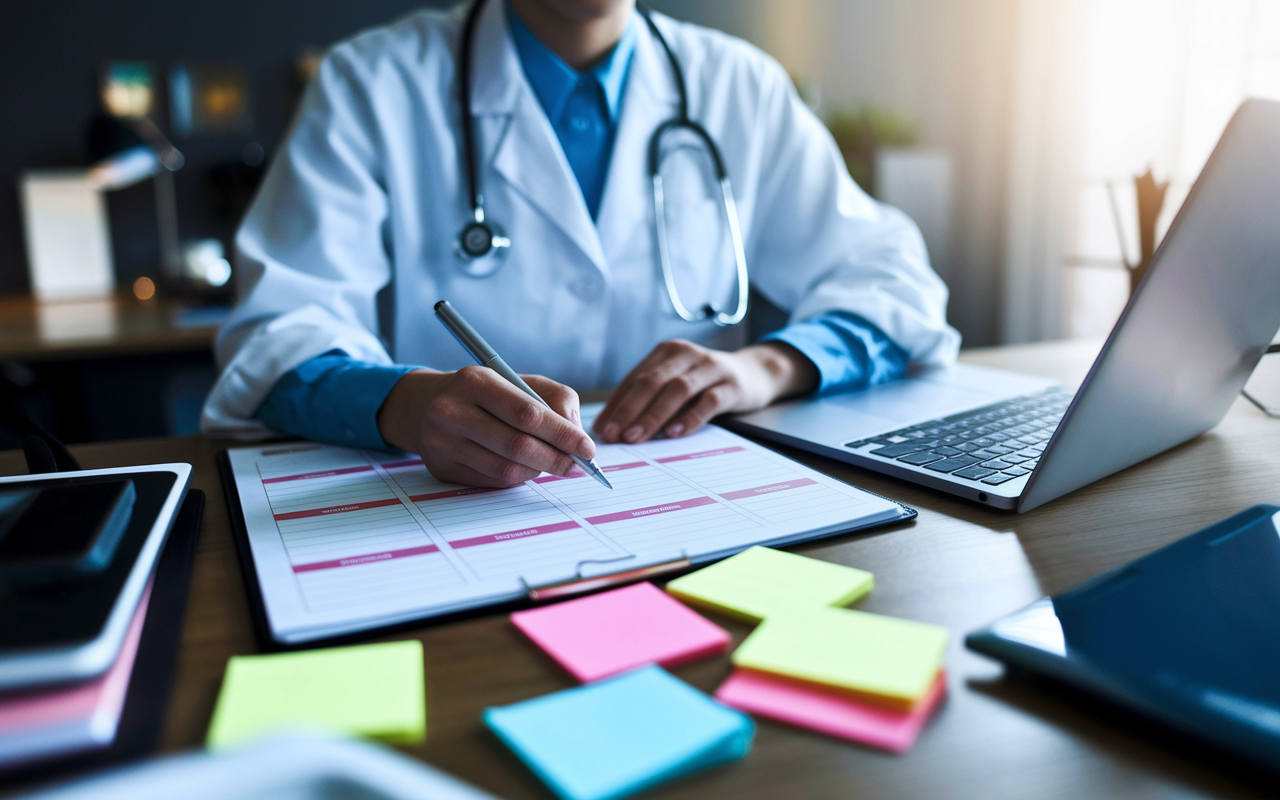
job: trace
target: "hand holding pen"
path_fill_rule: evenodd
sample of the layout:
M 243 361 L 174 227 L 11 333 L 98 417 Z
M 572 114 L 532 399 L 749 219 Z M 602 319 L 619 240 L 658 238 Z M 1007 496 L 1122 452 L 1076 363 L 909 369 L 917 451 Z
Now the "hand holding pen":
M 589 464 L 595 453 L 595 445 L 580 425 L 578 396 L 572 389 L 542 376 L 516 376 L 526 387 L 521 389 L 491 366 L 471 367 L 449 373 L 418 369 L 401 377 L 378 412 L 377 423 L 382 436 L 390 445 L 421 455 L 429 471 L 439 480 L 473 486 L 498 487 L 517 485 L 544 472 L 565 476 L 574 470 L 577 458 Z M 483 363 L 480 352 L 467 348 Z

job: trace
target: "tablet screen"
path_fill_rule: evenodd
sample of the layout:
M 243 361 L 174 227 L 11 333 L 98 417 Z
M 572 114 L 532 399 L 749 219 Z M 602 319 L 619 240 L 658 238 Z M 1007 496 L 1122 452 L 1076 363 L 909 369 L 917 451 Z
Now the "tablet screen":
M 1011 663 L 1067 681 L 1171 721 L 1189 731 L 1224 743 L 1280 757 L 1280 514 L 1274 507 L 1257 506 L 1112 572 L 1004 618 L 967 638 L 970 647 Z
M 6 586 L 0 597 L 0 617 L 6 623 L 0 627 L 0 650 L 23 649 L 34 650 L 85 643 L 98 636 L 112 611 L 119 593 L 130 573 L 178 477 L 173 471 L 129 473 L 137 493 L 128 522 L 106 567 L 80 580 L 21 586 Z M 3 486 L 4 492 L 20 494 L 25 490 L 58 488 L 120 481 L 120 476 L 71 476 L 49 480 L 6 482 Z
M 1112 674 L 1130 681 L 1177 692 L 1200 702 L 1231 705 L 1230 697 L 1273 706 L 1275 732 L 1280 735 L 1280 536 L 1273 515 L 1219 537 L 1191 537 L 1096 583 L 1053 598 L 1068 653 L 1076 653 Z

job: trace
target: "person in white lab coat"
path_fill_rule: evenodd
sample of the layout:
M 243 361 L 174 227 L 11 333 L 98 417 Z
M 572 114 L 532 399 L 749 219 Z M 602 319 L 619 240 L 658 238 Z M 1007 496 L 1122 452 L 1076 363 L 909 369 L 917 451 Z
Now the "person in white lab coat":
M 595 427 L 604 442 L 640 442 L 656 434 L 687 435 L 718 413 L 756 409 L 784 396 L 855 389 L 898 376 L 910 364 L 937 365 L 954 359 L 960 337 L 945 322 L 946 288 L 930 268 L 918 230 L 904 215 L 867 197 L 849 177 L 833 141 L 775 61 L 741 40 L 655 14 L 647 22 L 631 0 L 490 0 L 448 12 L 423 11 L 335 46 L 325 59 L 237 237 L 239 303 L 215 345 L 223 372 L 203 411 L 204 431 L 247 438 L 279 431 L 329 441 L 418 452 L 436 478 L 471 485 L 511 485 L 546 471 L 565 475 L 573 466 L 566 453 L 591 457 L 595 446 L 579 427 L 577 389 L 616 388 Z M 680 79 L 687 88 L 687 113 L 718 146 L 733 192 L 751 288 L 789 315 L 790 324 L 761 343 L 749 344 L 745 325 L 681 319 L 674 304 L 721 311 L 721 322 L 738 310 L 734 247 L 707 149 L 680 129 L 664 135 L 661 166 L 674 295 L 663 281 L 646 158 L 654 129 L 681 111 Z M 547 411 L 471 359 L 433 317 L 432 305 L 447 298 L 491 343 L 557 411 Z M 511 242 L 502 257 L 467 262 L 459 257 L 460 231 L 474 217 L 461 104 L 470 102 L 476 178 L 486 220 Z M 458 85 L 464 22 L 474 10 L 467 87 Z

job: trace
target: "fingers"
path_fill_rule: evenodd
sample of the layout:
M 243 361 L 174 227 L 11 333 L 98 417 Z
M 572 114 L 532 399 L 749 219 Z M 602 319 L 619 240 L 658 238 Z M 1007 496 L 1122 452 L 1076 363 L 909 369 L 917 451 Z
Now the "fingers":
M 647 430 L 639 421 L 641 416 L 667 388 L 669 383 L 692 370 L 701 373 L 714 368 L 714 362 L 709 356 L 710 351 L 687 342 L 677 340 L 662 343 L 628 375 L 614 392 L 595 426 L 607 442 L 625 441 L 631 443 L 642 441 L 666 421 L 665 417 Z M 701 374 L 690 380 L 684 388 L 677 386 L 663 403 L 670 404 L 673 398 L 683 391 L 687 395 L 669 413 L 692 396 L 689 392 L 694 380 L 707 384 L 706 375 Z
M 467 435 L 467 440 L 483 448 L 489 453 L 505 461 L 540 472 L 547 472 L 558 475 L 567 475 L 575 465 L 568 455 L 539 438 L 494 419 L 487 424 L 480 423 L 473 426 Z M 495 472 L 496 467 L 485 460 L 474 464 L 481 472 L 501 477 L 501 473 Z
M 704 390 L 694 403 L 674 420 L 666 429 L 666 433 L 672 437 L 684 436 L 693 433 L 716 416 L 732 409 L 737 393 L 730 383 L 722 383 Z
M 647 440 L 665 427 L 669 436 L 680 436 L 685 432 L 682 424 L 672 421 L 674 417 L 705 390 L 725 380 L 725 371 L 719 364 L 709 359 L 695 364 L 693 368 L 670 379 L 648 406 L 623 433 L 623 440 L 629 442 L 638 442 Z
M 477 435 L 469 438 L 517 462 L 549 471 L 546 460 L 553 452 L 559 463 L 570 462 L 564 454 L 573 454 L 585 458 L 594 457 L 594 444 L 586 433 L 563 416 L 537 402 L 490 369 L 469 366 L 457 374 L 463 383 L 461 391 L 470 402 L 507 426 L 486 425 L 475 419 Z M 557 392 L 557 403 L 568 403 L 568 396 Z
M 566 419 L 575 426 L 581 428 L 580 401 L 578 394 L 572 388 L 540 375 L 521 375 L 527 384 L 543 398 L 557 414 Z
M 434 464 L 462 463 L 506 485 L 517 476 L 503 462 L 537 472 L 567 473 L 574 466 L 568 456 L 537 437 L 515 428 L 499 419 L 487 410 L 466 397 L 454 394 L 437 400 L 427 416 L 424 426 L 424 458 L 430 455 Z
M 455 450 L 458 467 L 476 474 L 465 485 L 501 487 L 516 486 L 534 478 L 546 470 L 530 467 L 514 460 L 503 456 L 484 446 L 470 441 L 462 441 Z M 573 463 L 566 458 L 570 467 Z
M 506 459 L 471 441 L 461 440 L 452 443 L 448 450 L 435 450 L 424 457 L 424 463 L 431 474 L 441 481 L 469 486 L 503 488 L 518 485 L 537 476 L 539 471 Z
M 593 427 L 608 442 L 618 442 L 622 428 L 615 420 L 619 406 L 638 376 L 667 357 L 667 353 L 663 345 L 659 345 L 627 374 L 611 394 L 604 408 L 598 415 Z
M 404 436 L 406 448 L 420 453 L 432 474 L 442 480 L 480 486 L 512 486 L 545 472 L 566 476 L 575 468 L 568 452 L 587 458 L 594 457 L 594 444 L 581 428 L 532 398 L 490 369 L 474 367 L 451 373 L 424 374 L 407 383 L 408 410 L 397 405 L 380 412 L 385 429 L 399 428 L 390 424 L 401 416 L 416 418 L 416 434 Z M 531 376 L 536 388 L 563 412 L 577 413 L 577 395 L 569 389 L 539 376 Z

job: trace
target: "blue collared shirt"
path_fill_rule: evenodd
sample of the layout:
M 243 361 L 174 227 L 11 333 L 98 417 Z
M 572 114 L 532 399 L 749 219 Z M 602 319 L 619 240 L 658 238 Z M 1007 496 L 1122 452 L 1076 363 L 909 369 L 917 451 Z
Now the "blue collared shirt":
M 612 151 L 613 142 L 636 39 L 634 17 L 615 49 L 596 65 L 582 72 L 574 70 L 531 33 L 508 5 L 507 18 L 515 46 L 526 75 L 561 144 L 593 219 L 597 215 Z M 361 447 L 386 448 L 376 422 L 377 413 L 397 380 L 416 367 L 409 365 L 381 366 L 354 360 L 340 351 L 333 351 L 307 361 L 279 379 L 254 416 L 273 429 L 314 440 Z M 778 341 L 792 346 L 817 366 L 820 378 L 817 394 L 831 394 L 864 388 L 902 376 L 908 360 L 906 353 L 872 323 L 848 312 L 830 312 L 766 335 L 763 341 Z
M 596 218 L 603 191 L 623 96 L 636 41 L 635 20 L 630 22 L 618 43 L 609 54 L 593 67 L 580 72 L 571 67 L 537 38 L 507 3 L 507 17 L 514 44 L 526 76 L 551 124 L 580 187 L 592 218 Z

